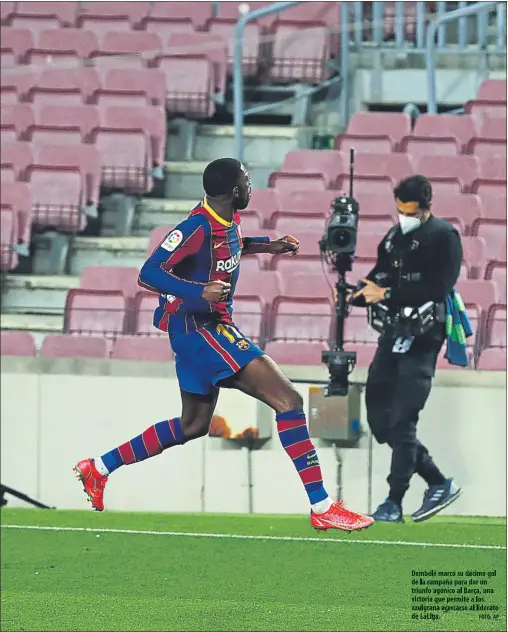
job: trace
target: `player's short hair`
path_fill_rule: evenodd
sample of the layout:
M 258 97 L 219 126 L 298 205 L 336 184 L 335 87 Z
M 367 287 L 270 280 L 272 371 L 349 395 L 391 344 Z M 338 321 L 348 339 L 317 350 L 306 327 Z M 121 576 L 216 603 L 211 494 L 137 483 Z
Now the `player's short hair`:
M 394 197 L 404 202 L 417 202 L 420 208 L 429 211 L 432 198 L 432 187 L 430 181 L 422 175 L 414 175 L 400 181 L 394 191 Z
M 206 194 L 212 197 L 231 194 L 237 183 L 239 175 L 242 173 L 242 165 L 238 160 L 230 158 L 220 158 L 208 164 L 203 173 L 203 187 Z

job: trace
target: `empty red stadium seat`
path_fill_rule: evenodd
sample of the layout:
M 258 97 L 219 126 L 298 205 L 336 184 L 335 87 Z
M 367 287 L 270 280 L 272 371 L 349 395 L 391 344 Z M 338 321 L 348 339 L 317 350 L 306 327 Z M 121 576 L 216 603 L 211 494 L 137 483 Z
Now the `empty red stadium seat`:
M 359 203 L 360 207 L 359 216 L 360 214 L 360 222 L 364 216 L 384 218 L 396 219 L 396 202 L 392 191 L 384 193 L 380 195 L 376 193 L 366 191 L 358 192 L 354 191 L 354 196 Z
M 18 254 L 15 249 L 18 242 L 18 223 L 17 212 L 11 208 L 4 208 L 3 203 L 0 212 L 0 270 L 4 272 L 16 268 L 18 264 Z
M 40 355 L 44 357 L 79 358 L 90 358 L 107 359 L 109 356 L 109 351 L 108 342 L 105 338 L 88 335 L 55 334 L 53 335 L 46 335 L 41 346 Z
M 374 330 L 368 325 L 367 318 L 367 313 L 365 309 L 357 308 L 353 307 L 347 319 L 345 320 L 344 335 L 347 342 L 366 344 L 376 344 L 380 334 Z
M 472 116 L 477 121 L 481 121 L 485 116 L 506 118 L 507 114 L 507 107 L 506 103 L 491 101 L 477 99 L 477 100 L 468 101 L 464 107 L 464 111 Z
M 8 331 L 2 330 L 0 333 L 0 349 L 1 355 L 8 356 L 35 356 L 36 354 L 35 342 L 31 333 L 19 331 Z
M 298 191 L 303 191 L 307 190 L 312 191 L 325 191 L 327 188 L 327 184 L 324 176 L 310 174 L 275 172 L 270 174 L 268 184 L 279 192 Z
M 323 298 L 328 299 L 331 295 L 331 289 L 327 277 L 323 274 L 321 266 L 317 266 L 305 272 L 296 272 L 290 275 L 281 275 L 281 295 L 286 298 L 293 297 L 297 298 L 310 297 Z
M 60 146 L 56 145 L 42 145 L 34 147 L 34 159 L 33 164 L 41 166 L 45 166 L 77 168 L 82 175 L 84 184 L 84 191 L 85 201 L 89 204 L 98 204 L 99 200 L 101 173 L 101 156 L 97 148 L 89 144 L 81 144 L 79 145 Z
M 327 78 L 328 72 L 325 60 L 329 57 L 329 39 L 326 29 L 318 26 L 292 25 L 284 23 L 274 22 L 274 38 L 272 50 L 272 61 L 270 69 L 270 76 L 273 82 L 286 82 L 299 81 L 314 84 L 320 83 Z
M 507 345 L 507 321 L 506 304 L 504 305 L 497 305 L 490 310 L 488 317 L 486 331 L 487 333 L 485 342 L 486 346 L 495 347 L 501 347 L 506 349 Z
M 114 342 L 111 359 L 124 360 L 152 361 L 163 362 L 172 361 L 173 355 L 168 338 L 164 337 L 151 338 L 144 336 L 121 336 Z
M 367 153 L 390 153 L 393 149 L 393 143 L 387 135 L 374 136 L 351 134 L 346 132 L 336 137 L 334 141 L 334 149 L 338 150 L 344 153 L 349 153 L 350 149 L 353 148 L 358 152 Z
M 60 71 L 73 76 L 75 70 L 84 70 L 79 65 L 79 59 L 88 58 L 92 52 L 98 50 L 98 42 L 95 33 L 90 30 L 70 28 L 66 29 L 54 29 L 44 30 L 39 33 L 37 40 L 28 52 L 28 62 L 34 64 L 63 66 L 68 61 L 76 66 L 71 73 L 61 66 Z M 75 81 L 74 77 L 64 77 L 65 84 L 69 81 Z M 54 69 L 58 71 L 58 67 Z
M 477 365 L 477 370 L 494 371 L 506 371 L 506 362 L 507 358 L 506 349 L 496 348 L 486 348 L 481 353 Z
M 9 209 L 15 212 L 18 224 L 17 235 L 19 243 L 27 245 L 30 243 L 32 218 L 32 198 L 29 186 L 23 182 L 12 182 L 10 183 L 2 182 L 0 201 L 2 209 Z
M 462 228 L 461 234 L 471 234 L 472 228 L 475 222 L 482 215 L 482 207 L 480 199 L 477 195 L 470 194 L 452 195 L 444 193 L 437 196 L 432 200 L 432 214 L 446 220 L 456 225 L 457 221 Z
M 403 137 L 411 134 L 411 120 L 409 116 L 403 113 L 356 112 L 350 119 L 346 133 L 348 137 L 366 137 L 370 139 L 388 139 L 390 143 L 390 147 L 395 148 Z M 357 151 L 363 151 L 359 146 Z
M 299 341 L 288 342 L 280 340 L 276 340 L 267 343 L 264 350 L 274 361 L 281 365 L 317 366 L 322 364 L 322 351 L 328 349 L 328 345 L 324 343 L 315 343 Z
M 502 154 L 483 156 L 480 162 L 480 168 L 479 181 L 494 181 L 506 183 L 506 151 Z
M 260 41 L 261 29 L 257 23 L 249 23 L 245 26 L 244 33 L 242 51 L 242 70 L 244 76 L 254 76 L 258 73 L 260 57 Z M 235 43 L 234 34 L 235 22 L 226 21 L 214 18 L 207 23 L 207 31 L 212 35 L 221 37 L 228 46 L 227 54 L 228 75 L 232 75 L 233 70 L 234 48 Z M 231 3 L 221 3 L 226 5 Z
M 272 218 L 280 209 L 280 205 L 279 201 L 280 197 L 275 189 L 271 188 L 267 188 L 263 189 L 252 189 L 251 194 L 251 199 L 248 208 L 241 212 L 242 223 L 243 222 L 243 218 L 249 215 L 253 215 L 259 218 L 261 225 L 269 229 L 272 225 Z
M 163 43 L 157 34 L 143 31 L 130 31 L 109 31 L 104 34 L 100 48 L 92 55 L 95 57 L 130 55 L 134 56 L 138 55 L 145 60 L 152 59 L 163 50 Z
M 152 9 L 146 18 L 142 21 L 143 27 L 150 31 L 156 27 L 157 23 L 162 24 L 175 22 L 180 23 L 186 23 L 190 25 L 195 29 L 202 29 L 207 21 L 212 18 L 213 2 L 196 2 L 191 4 L 187 2 L 156 2 L 152 4 Z
M 506 79 L 486 79 L 481 84 L 476 97 L 480 100 L 492 101 L 506 104 L 507 90 L 507 86 Z
M 487 139 L 498 139 L 506 141 L 507 135 L 507 123 L 506 118 L 489 117 L 485 117 L 480 124 L 479 137 Z
M 400 153 L 382 153 L 356 152 L 355 157 L 355 175 L 367 177 L 376 176 L 386 176 L 392 178 L 396 183 L 413 174 L 413 167 L 410 156 Z M 343 165 L 347 166 L 343 174 L 348 175 L 349 173 L 348 157 L 344 156 Z
M 247 214 L 246 216 L 242 212 L 243 217 L 241 219 L 241 232 L 244 237 L 249 236 L 252 231 L 256 231 L 259 232 L 263 230 L 262 225 L 262 219 L 257 214 Z
M 457 116 L 449 115 L 433 115 L 423 114 L 417 118 L 414 129 L 414 135 L 420 137 L 428 137 L 434 139 L 457 139 L 461 148 L 466 146 L 470 139 L 476 135 L 476 130 L 474 120 L 470 115 L 461 115 Z
M 241 332 L 248 338 L 257 344 L 263 342 L 265 331 L 265 304 L 260 298 L 252 296 L 248 297 L 244 296 L 240 297 L 235 296 L 233 304 L 233 318 L 236 325 Z
M 506 140 L 500 139 L 492 139 L 476 138 L 469 142 L 468 149 L 469 153 L 477 157 L 482 161 L 485 159 L 489 160 L 492 156 L 499 156 L 499 160 L 506 162 Z M 505 129 L 506 127 L 506 121 L 505 123 Z
M 79 106 L 45 106 L 41 108 L 37 116 L 37 125 L 47 127 L 65 129 L 73 129 L 78 128 L 83 137 L 87 136 L 95 128 L 100 126 L 100 114 L 98 108 L 92 105 L 83 105 Z M 55 144 L 51 142 L 47 144 Z
M 31 19 L 57 19 L 60 26 L 73 26 L 76 15 L 78 2 L 70 1 L 64 2 L 17 2 L 12 16 L 17 18 L 24 17 Z
M 152 2 L 127 2 L 123 3 L 113 2 L 94 2 L 81 2 L 77 20 L 77 26 L 92 30 L 100 37 L 113 30 L 126 31 L 139 25 L 142 20 L 149 14 Z
M 502 260 L 506 259 L 506 215 L 503 220 L 487 219 L 479 218 L 475 224 L 474 229 L 474 234 L 483 239 L 485 244 L 485 248 L 486 254 L 490 260 Z
M 340 174 L 344 173 L 345 166 L 343 163 L 344 156 L 339 152 L 334 150 L 316 150 L 309 149 L 305 150 L 293 150 L 287 153 L 280 171 L 290 173 L 322 175 L 329 187 L 335 181 Z
M 113 103 L 103 100 L 108 97 L 119 99 L 123 97 L 123 101 L 132 97 L 132 95 L 139 94 L 144 95 L 145 100 L 150 102 L 154 105 L 160 105 L 164 106 L 166 95 L 165 75 L 162 71 L 155 69 L 131 69 L 121 68 L 117 69 L 113 68 L 106 71 L 101 79 L 101 87 L 94 93 L 93 98 L 96 101 L 102 98 L 104 103 L 111 106 Z M 122 105 L 128 105 L 128 103 L 123 102 Z M 113 105 L 120 105 L 120 102 L 116 103 Z
M 332 203 L 339 194 L 337 191 L 300 191 L 285 190 L 276 192 L 279 202 L 280 211 L 275 213 L 272 218 L 278 231 L 286 229 L 279 229 L 280 224 L 288 228 L 291 222 L 293 223 L 293 230 L 299 229 L 303 229 L 304 224 L 309 227 L 311 221 L 314 226 L 319 225 L 324 228 L 326 218 L 330 216 Z
M 235 290 L 235 297 L 262 296 L 266 302 L 271 303 L 276 296 L 280 294 L 281 288 L 281 281 L 278 272 L 270 270 L 260 271 L 256 260 L 247 258 L 242 264 L 240 275 Z
M 30 126 L 34 124 L 34 115 L 30 106 L 26 104 L 15 104 L 13 105 L 7 105 L 2 107 L 1 116 L 1 123 L 3 127 L 13 126 L 15 129 L 19 137 L 23 135 Z
M 132 326 L 132 332 L 137 335 L 141 336 L 156 337 L 164 336 L 167 340 L 167 334 L 153 326 L 154 311 L 159 304 L 159 294 L 154 293 L 142 290 L 137 292 L 134 299 Z
M 493 262 L 487 268 L 485 278 L 488 280 L 492 280 L 496 286 L 497 290 L 497 296 L 502 303 L 506 303 L 507 299 L 507 283 L 506 262 Z
M 476 306 L 486 314 L 492 305 L 497 304 L 497 291 L 496 286 L 493 281 L 461 279 L 457 283 L 456 288 L 466 305 Z
M 159 226 L 151 231 L 147 253 L 147 257 L 151 255 L 155 249 L 159 246 L 162 241 L 164 241 L 173 228 L 172 226 Z
M 42 71 L 36 85 L 28 91 L 27 98 L 42 110 L 44 106 L 77 106 L 84 103 L 100 86 L 98 73 L 96 68 L 75 68 L 70 72 L 64 69 L 47 69 Z
M 1 161 L 2 165 L 12 165 L 16 179 L 23 179 L 24 173 L 26 169 L 32 162 L 32 148 L 30 143 L 25 141 L 18 141 L 10 143 L 2 143 L 0 150 Z
M 331 297 L 327 299 L 297 298 L 288 299 L 279 297 L 274 301 L 272 309 L 272 321 L 270 335 L 270 339 L 277 340 L 286 340 L 319 341 L 326 342 L 329 338 L 332 313 L 333 309 Z
M 2 1 L 0 4 L 1 9 L 0 10 L 0 14 L 1 22 L 2 26 L 8 23 L 8 21 L 15 11 L 15 7 L 16 3 L 9 1 Z
M 170 114 L 185 114 L 193 118 L 207 118 L 212 116 L 215 110 L 215 105 L 212 98 L 214 87 L 214 69 L 212 63 L 207 58 L 187 58 L 168 56 L 162 56 L 155 60 L 156 66 L 164 72 L 167 86 L 166 107 Z
M 2 105 L 15 105 L 16 101 L 12 98 L 12 94 L 16 95 L 17 100 L 22 100 L 26 92 L 32 88 L 36 82 L 38 73 L 23 65 L 18 65 L 12 68 L 6 68 L 2 63 L 2 72 L 0 76 L 0 86 L 2 93 Z
M 274 231 L 282 236 L 291 234 L 298 238 L 303 233 L 309 232 L 315 234 L 320 232 L 324 234 L 325 230 L 325 218 L 317 216 L 312 217 L 306 216 L 289 216 L 280 214 L 275 216 L 275 224 Z
M 126 300 L 121 292 L 92 291 L 90 290 L 74 289 L 68 291 L 66 302 L 64 324 L 64 332 L 77 334 L 98 335 L 112 340 L 125 333 L 126 321 Z
M 388 176 L 355 176 L 354 183 L 354 194 L 355 196 L 366 193 L 372 193 L 385 198 L 389 195 L 393 195 L 393 189 L 395 182 Z M 336 189 L 346 194 L 349 190 L 349 176 L 343 175 L 336 180 Z
M 42 167 L 31 165 L 27 171 L 27 179 L 30 184 L 33 201 L 33 222 L 39 226 L 53 227 L 58 230 L 75 232 L 83 229 L 86 225 L 87 220 L 82 208 L 86 201 L 84 195 L 84 183 L 80 171 L 76 168 L 46 166 Z
M 467 192 L 470 188 L 474 180 L 478 178 L 479 174 L 479 162 L 476 157 L 467 155 L 448 156 L 430 155 L 424 155 L 417 158 L 416 163 L 416 172 L 425 174 L 432 182 L 433 188 L 441 194 L 448 191 L 453 194 L 459 186 L 462 192 Z
M 410 155 L 415 163 L 420 156 L 455 156 L 459 153 L 461 148 L 458 140 L 454 138 L 434 138 L 423 136 L 410 135 L 403 138 L 400 144 L 400 151 L 405 152 Z
M 359 231 L 357 245 L 356 255 L 359 259 L 368 260 L 376 260 L 377 258 L 378 247 L 380 240 L 376 235 L 366 234 Z
M 137 282 L 139 271 L 137 267 L 111 266 L 87 266 L 83 271 L 80 280 L 80 288 L 87 290 L 95 290 L 118 291 L 122 292 L 127 299 L 131 299 L 138 293 L 139 289 Z
M 34 39 L 33 34 L 30 30 L 26 29 L 10 27 L 1 27 L 0 34 L 0 47 L 2 58 L 2 71 L 9 67 L 23 61 L 25 54 L 34 46 Z M 9 52 L 12 56 L 10 63 L 7 55 Z
M 484 271 L 487 257 L 487 249 L 486 242 L 481 237 L 475 236 L 462 236 L 463 262 L 468 266 L 470 278 L 483 278 Z

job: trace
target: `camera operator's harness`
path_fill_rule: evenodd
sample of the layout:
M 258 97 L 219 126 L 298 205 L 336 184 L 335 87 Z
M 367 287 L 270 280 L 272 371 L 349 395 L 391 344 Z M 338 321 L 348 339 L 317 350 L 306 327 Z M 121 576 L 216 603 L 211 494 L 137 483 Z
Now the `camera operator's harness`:
M 382 303 L 373 304 L 368 306 L 368 321 L 370 326 L 379 333 L 395 339 L 393 353 L 406 353 L 410 348 L 415 337 L 420 336 L 428 332 L 435 323 L 445 323 L 445 304 L 430 301 L 418 307 L 404 307 L 396 309 L 391 309 Z M 417 250 L 420 243 L 414 239 L 404 251 L 396 250 L 393 244 L 393 238 L 398 227 L 394 226 L 389 232 L 385 242 L 385 249 L 390 259 L 390 265 L 392 273 L 392 282 L 398 286 L 403 282 L 408 283 L 421 281 L 421 273 L 410 273 L 402 274 L 404 258 L 409 252 Z M 376 275 L 375 282 L 382 287 L 386 286 L 387 274 Z M 386 298 L 390 299 L 390 293 L 388 289 Z

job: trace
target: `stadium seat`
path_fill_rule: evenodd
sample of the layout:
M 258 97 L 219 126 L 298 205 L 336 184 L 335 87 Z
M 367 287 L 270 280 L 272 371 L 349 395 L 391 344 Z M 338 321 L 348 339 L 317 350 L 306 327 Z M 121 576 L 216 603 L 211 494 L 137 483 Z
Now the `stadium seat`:
M 265 346 L 264 350 L 268 356 L 280 365 L 318 366 L 322 364 L 322 351 L 328 349 L 328 344 L 316 342 L 317 343 L 299 341 L 297 342 L 288 342 L 280 340 L 268 342 Z
M 263 344 L 265 335 L 265 316 L 266 310 L 264 302 L 262 299 L 253 296 L 249 297 L 235 297 L 233 304 L 233 318 L 236 325 L 241 332 L 248 338 L 257 344 Z
M 2 69 L 3 71 L 19 63 L 23 63 L 25 54 L 34 46 L 34 35 L 30 30 L 21 28 L 5 27 L 2 26 L 0 32 L 0 48 L 2 63 Z
M 393 197 L 393 189 L 395 182 L 388 176 L 355 176 L 354 181 L 354 194 L 355 196 L 366 193 L 372 193 L 378 195 L 380 198 L 383 197 L 387 198 L 389 194 Z M 347 194 L 349 190 L 349 176 L 341 175 L 336 182 L 336 188 L 337 190 Z
M 487 268 L 485 278 L 488 280 L 492 280 L 496 286 L 498 299 L 503 303 L 506 303 L 507 299 L 507 283 L 506 262 L 492 262 Z
M 267 188 L 263 189 L 252 189 L 251 194 L 251 198 L 248 208 L 241 212 L 241 219 L 250 215 L 258 217 L 261 227 L 271 228 L 273 223 L 273 217 L 280 209 L 280 201 L 281 197 L 279 193 L 272 188 Z
M 138 286 L 138 291 L 134 298 L 131 323 L 129 329 L 132 333 L 140 336 L 155 337 L 159 337 L 164 336 L 167 340 L 167 334 L 153 326 L 154 312 L 159 303 L 159 294 L 139 289 Z
M 108 342 L 105 338 L 88 335 L 55 334 L 53 335 L 46 335 L 42 343 L 40 353 L 40 357 L 82 358 L 90 358 L 107 359 L 109 356 L 109 351 Z
M 122 3 L 114 2 L 80 2 L 80 7 L 76 22 L 78 27 L 92 30 L 96 33 L 98 37 L 103 37 L 108 31 L 128 31 L 139 26 L 141 22 L 150 12 L 151 2 L 138 2 L 140 1 Z
M 14 171 L 15 177 L 18 180 L 23 180 L 26 168 L 32 163 L 32 148 L 30 143 L 25 141 L 16 141 L 11 143 L 2 143 L 0 150 L 0 157 L 2 166 L 11 165 Z
M 165 77 L 164 73 L 156 69 L 139 69 L 113 68 L 104 72 L 101 78 L 101 87 L 95 91 L 92 97 L 95 103 L 100 102 L 105 105 L 129 105 L 129 100 L 136 95 L 143 95 L 145 100 L 153 105 L 165 106 L 166 90 Z
M 346 139 L 351 140 L 360 140 L 364 138 L 374 143 L 367 150 L 363 146 L 353 143 L 353 146 L 359 151 L 370 151 L 383 152 L 387 149 L 390 151 L 395 150 L 403 137 L 411 134 L 411 120 L 409 116 L 403 113 L 356 112 L 351 118 L 345 134 L 338 136 L 340 147 L 335 144 L 335 148 L 344 151 L 349 148 L 348 143 L 344 147 L 342 141 Z M 375 144 L 378 144 L 378 148 L 374 149 Z
M 474 120 L 470 115 L 461 115 L 457 116 L 449 115 L 435 115 L 423 114 L 416 119 L 414 130 L 414 136 L 421 137 L 428 137 L 432 139 L 446 139 L 457 140 L 461 149 L 462 150 L 473 137 L 476 136 L 476 130 Z
M 33 164 L 40 166 L 45 166 L 77 168 L 80 172 L 82 176 L 84 184 L 84 196 L 86 204 L 98 205 L 99 201 L 101 174 L 101 156 L 97 148 L 89 144 L 80 144 L 74 146 L 42 145 L 34 147 L 34 157 Z
M 496 156 L 506 164 L 506 140 L 500 139 L 495 139 L 475 138 L 468 144 L 468 152 L 482 160 L 491 158 L 492 156 Z M 506 126 L 506 120 L 505 122 L 505 128 Z
M 146 254 L 148 258 L 153 252 L 159 245 L 168 235 L 174 227 L 172 226 L 159 226 L 151 231 L 148 248 Z
M 360 206 L 359 216 L 361 222 L 364 217 L 375 217 L 395 220 L 397 215 L 396 210 L 396 202 L 392 191 L 379 194 L 366 191 L 360 192 L 355 191 L 354 195 Z
M 254 231 L 259 232 L 263 231 L 262 224 L 262 219 L 256 214 L 249 213 L 241 218 L 241 228 L 240 228 L 242 236 L 250 236 L 250 233 Z
M 479 138 L 490 139 L 497 139 L 506 141 L 507 135 L 507 123 L 506 118 L 489 117 L 485 117 L 480 124 Z
M 324 234 L 325 230 L 325 219 L 324 215 L 311 217 L 303 215 L 304 216 L 288 216 L 284 214 L 277 214 L 275 217 L 275 224 L 274 229 L 276 233 L 282 236 L 291 234 L 298 238 L 302 234 L 309 232 L 315 234 L 320 233 Z
M 14 93 L 18 102 L 25 98 L 25 94 L 35 85 L 38 78 L 39 73 L 32 70 L 26 66 L 18 65 L 11 69 L 4 68 L 2 63 L 3 72 L 0 75 L 0 86 L 2 94 L 2 108 L 5 105 L 13 106 L 18 103 L 11 97 Z
M 29 89 L 27 93 L 27 100 L 35 104 L 36 109 L 42 110 L 44 106 L 75 106 L 84 105 L 91 96 L 100 86 L 98 73 L 96 68 L 75 68 L 70 72 L 64 69 L 47 69 L 42 71 L 36 85 Z
M 242 52 L 242 72 L 245 77 L 256 76 L 259 70 L 260 58 L 260 45 L 261 29 L 257 23 L 253 22 L 245 25 Z M 234 46 L 235 41 L 234 36 L 234 30 L 236 22 L 221 20 L 223 19 L 213 18 L 207 22 L 207 30 L 211 35 L 220 37 L 227 45 L 227 74 L 231 76 L 233 72 Z M 236 3 L 222 2 L 220 6 Z
M 64 333 L 96 335 L 110 339 L 114 339 L 126 332 L 126 300 L 121 292 L 94 291 L 79 289 L 73 289 L 68 292 L 66 301 L 64 323 Z
M 448 156 L 446 155 L 421 155 L 415 161 L 417 173 L 423 173 L 431 180 L 435 197 L 437 193 L 442 194 L 446 192 L 452 194 L 456 192 L 468 192 L 472 184 L 479 175 L 479 161 L 476 157 L 467 155 Z
M 111 56 L 138 56 L 145 62 L 152 59 L 163 51 L 163 43 L 157 34 L 143 31 L 108 31 L 104 35 L 99 49 L 94 52 L 93 57 L 100 60 L 98 62 L 100 68 L 102 57 Z
M 67 29 L 48 29 L 40 32 L 37 39 L 28 51 L 27 56 L 27 63 L 34 64 L 48 65 L 48 61 L 62 67 L 59 72 L 65 72 L 70 75 L 74 75 L 64 68 L 68 64 L 73 70 L 83 70 L 80 66 L 80 60 L 88 58 L 99 46 L 95 33 L 90 30 L 69 28 Z M 73 81 L 73 77 L 63 77 L 67 81 Z M 54 71 L 59 69 L 55 67 Z
M 278 272 L 272 270 L 260 271 L 256 259 L 252 258 L 247 258 L 242 263 L 240 274 L 235 291 L 235 299 L 242 297 L 262 296 L 267 303 L 271 303 L 274 298 L 281 293 L 281 280 Z
M 65 2 L 17 2 L 15 8 L 10 17 L 9 22 L 12 25 L 17 27 L 38 29 L 51 28 L 57 29 L 62 26 L 71 26 L 74 24 L 78 3 L 73 1 Z
M 476 306 L 486 315 L 492 305 L 496 304 L 498 301 L 497 291 L 496 286 L 493 281 L 477 280 L 459 280 L 456 285 L 456 289 L 461 295 L 466 306 Z
M 320 150 L 305 149 L 301 150 L 293 150 L 288 152 L 285 157 L 280 172 L 286 173 L 309 174 L 323 176 L 328 186 L 333 185 L 338 176 L 345 173 L 346 165 L 344 162 L 344 156 L 339 152 L 335 150 Z
M 119 360 L 128 360 L 166 362 L 173 360 L 173 353 L 168 339 L 164 337 L 151 338 L 144 336 L 123 336 L 116 339 L 114 343 L 111 358 Z
M 81 230 L 85 227 L 87 222 L 86 217 L 82 209 L 86 201 L 84 195 L 84 182 L 79 169 L 75 168 L 31 165 L 27 170 L 27 180 L 30 185 L 33 201 L 33 223 L 40 227 L 51 227 L 64 232 L 76 232 Z
M 361 260 L 375 261 L 377 258 L 378 247 L 380 240 L 378 236 L 359 231 L 358 236 L 356 253 L 356 257 Z
M 487 348 L 482 351 L 479 358 L 476 366 L 477 370 L 494 371 L 506 371 L 507 361 L 507 356 L 506 349 L 496 348 Z
M 482 207 L 480 199 L 477 195 L 470 194 L 452 195 L 445 193 L 435 197 L 432 201 L 432 214 L 461 227 L 461 235 L 472 234 L 473 227 L 475 223 L 482 214 Z
M 299 299 L 295 298 L 287 299 L 283 297 L 277 297 L 273 303 L 269 340 L 302 341 L 316 341 L 325 342 L 329 340 L 331 322 L 333 309 L 331 297 L 327 299 L 305 298 Z
M 11 208 L 5 208 L 2 201 L 2 206 L 0 210 L 0 270 L 4 272 L 15 269 L 19 262 L 17 253 L 15 247 L 18 242 L 18 228 L 19 224 L 17 216 L 17 211 Z
M 31 237 L 32 215 L 32 197 L 29 185 L 23 182 L 12 182 L 10 183 L 2 182 L 1 191 L 0 202 L 2 209 L 9 209 L 15 212 L 18 224 L 17 231 L 18 243 L 29 246 Z
M 155 65 L 164 72 L 167 87 L 166 102 L 167 111 L 172 115 L 179 114 L 184 114 L 192 118 L 210 118 L 215 111 L 215 105 L 212 98 L 214 87 L 214 68 L 211 62 L 206 58 L 186 58 L 170 56 L 159 56 L 155 61 Z
M 31 106 L 27 104 L 15 104 L 11 105 L 2 106 L 1 117 L 1 123 L 2 127 L 6 127 L 13 126 L 17 134 L 19 139 L 24 139 L 23 136 L 29 127 L 34 124 L 34 115 Z
M 397 182 L 413 174 L 414 171 L 410 156 L 400 153 L 383 153 L 355 152 L 355 175 L 366 177 L 385 176 L 391 178 Z M 342 172 L 345 175 L 349 175 L 348 157 L 344 155 L 343 166 L 346 166 L 346 170 Z
M 486 256 L 493 261 L 506 259 L 506 214 L 504 219 L 495 220 L 481 218 L 476 221 L 474 228 L 474 235 L 484 240 Z
M 329 72 L 325 61 L 329 56 L 329 39 L 326 28 L 318 26 L 289 24 L 276 21 L 273 26 L 274 33 L 269 74 L 272 81 L 276 83 L 299 82 L 314 84 L 320 83 L 327 79 Z
M 319 175 L 295 173 L 274 172 L 269 175 L 268 186 L 276 189 L 277 193 L 281 192 L 296 191 L 325 191 L 328 187 L 325 179 L 323 175 Z
M 321 267 L 316 267 L 304 272 L 296 272 L 291 275 L 281 275 L 281 296 L 288 298 L 297 298 L 312 297 L 328 299 L 331 295 L 331 290 L 329 282 L 323 273 Z
M 476 97 L 481 100 L 503 103 L 506 105 L 507 99 L 507 86 L 506 79 L 486 79 L 481 84 Z
M 424 156 L 456 156 L 460 151 L 461 147 L 459 142 L 455 137 L 441 138 L 435 138 L 424 136 L 411 135 L 403 138 L 400 143 L 400 151 L 405 152 L 416 162 L 419 157 Z
M 161 33 L 161 29 L 166 25 L 178 25 L 179 30 L 186 27 L 193 30 L 197 29 L 202 30 L 206 22 L 212 18 L 213 6 L 213 2 L 195 2 L 191 4 L 187 2 L 158 2 L 152 3 L 152 8 L 147 17 L 143 18 L 141 22 L 142 28 L 148 31 Z
M 506 304 L 502 305 L 497 305 L 492 308 L 491 309 L 488 315 L 485 344 L 489 347 L 500 347 L 506 350 L 507 344 L 507 319 Z
M 463 236 L 462 239 L 463 257 L 463 261 L 468 267 L 469 273 L 469 277 L 474 279 L 479 278 L 483 278 L 487 257 L 487 248 L 485 240 L 483 238 L 476 236 Z
M 344 332 L 345 341 L 359 344 L 376 344 L 380 334 L 368 325 L 366 309 L 353 307 L 348 317 L 345 321 Z
M 22 331 L 8 331 L 2 330 L 0 333 L 0 351 L 2 356 L 26 356 L 24 357 L 36 356 L 36 350 L 34 338 L 31 333 Z
M 6 1 L 2 1 L 0 4 L 0 17 L 2 26 L 7 25 L 13 13 L 14 15 L 16 2 Z
M 111 266 L 87 266 L 83 271 L 80 278 L 79 287 L 85 290 L 94 290 L 117 291 L 122 292 L 126 299 L 132 299 L 138 293 L 139 289 L 137 282 L 139 271 L 137 267 Z
M 465 104 L 464 109 L 465 113 L 470 114 L 476 121 L 480 122 L 485 116 L 507 118 L 507 107 L 506 103 L 492 101 L 478 100 L 469 101 Z
M 99 127 L 100 123 L 100 112 L 95 106 L 89 105 L 82 105 L 80 106 L 46 106 L 42 107 L 37 116 L 37 126 L 57 129 L 55 128 L 74 130 L 78 128 L 83 139 L 91 133 L 94 128 Z M 48 144 L 55 144 L 53 135 L 49 140 Z M 42 144 L 39 136 L 38 144 Z

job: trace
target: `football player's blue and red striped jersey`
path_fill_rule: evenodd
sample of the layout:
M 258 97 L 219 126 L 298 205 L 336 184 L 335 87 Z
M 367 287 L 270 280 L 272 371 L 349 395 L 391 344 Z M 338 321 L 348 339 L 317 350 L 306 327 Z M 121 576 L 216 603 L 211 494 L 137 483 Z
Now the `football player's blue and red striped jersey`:
M 169 234 L 153 252 L 141 269 L 138 282 L 141 287 L 160 294 L 159 304 L 154 313 L 154 327 L 166 332 L 188 333 L 215 321 L 232 324 L 232 303 L 238 277 L 242 251 L 252 243 L 269 243 L 269 237 L 242 238 L 239 213 L 235 212 L 232 222 L 228 222 L 219 216 L 208 204 L 206 198 L 193 209 L 187 218 L 172 230 Z M 231 289 L 226 301 L 212 305 L 201 297 L 205 284 L 215 280 L 231 283 Z

